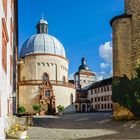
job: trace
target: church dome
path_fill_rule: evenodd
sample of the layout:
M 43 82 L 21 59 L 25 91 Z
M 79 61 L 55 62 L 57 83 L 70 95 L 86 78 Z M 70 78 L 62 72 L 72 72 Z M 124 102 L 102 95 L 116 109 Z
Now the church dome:
M 86 63 L 86 59 L 84 58 L 83 57 L 81 61 L 82 63 L 79 67 L 79 71 L 83 70 L 88 71 L 89 71 L 89 68 Z
M 59 55 L 65 57 L 66 57 L 64 48 L 60 41 L 54 37 L 48 34 L 48 25 L 47 21 L 46 21 L 43 19 L 41 19 L 37 25 L 36 27 L 37 29 L 37 34 L 33 35 L 25 41 L 21 49 L 20 53 L 20 57 L 24 57 L 28 55 L 33 54 L 45 53 Z

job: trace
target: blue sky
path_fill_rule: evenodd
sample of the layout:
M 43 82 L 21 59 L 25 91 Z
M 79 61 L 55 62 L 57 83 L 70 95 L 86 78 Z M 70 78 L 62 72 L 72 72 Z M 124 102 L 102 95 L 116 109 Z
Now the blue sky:
M 37 32 L 35 27 L 40 18 L 42 13 L 44 14 L 44 17 L 47 21 L 49 25 L 49 33 L 59 39 L 63 45 L 66 51 L 66 55 L 70 62 L 69 69 L 69 75 L 77 71 L 79 66 L 81 62 L 81 57 L 86 57 L 89 68 L 100 75 L 106 75 L 110 74 L 111 70 L 111 43 L 111 38 L 112 30 L 109 23 L 112 18 L 120 14 L 124 13 L 124 0 L 19 0 L 19 50 L 26 39 Z

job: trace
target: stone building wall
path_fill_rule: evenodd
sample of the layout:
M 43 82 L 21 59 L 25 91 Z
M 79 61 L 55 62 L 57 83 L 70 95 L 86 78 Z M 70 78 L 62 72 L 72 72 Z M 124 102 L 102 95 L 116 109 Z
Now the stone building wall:
M 90 85 L 94 82 L 95 82 L 95 76 L 93 75 L 79 74 L 79 77 L 81 88 L 84 88 Z
M 52 55 L 41 55 L 34 54 L 36 55 L 31 55 L 27 56 L 23 59 L 21 59 L 19 66 L 19 104 L 25 107 L 27 113 L 32 114 L 36 112 L 32 109 L 33 104 L 39 103 L 40 97 L 40 92 L 41 92 L 39 84 L 43 82 L 43 77 L 44 73 L 48 73 L 49 78 L 55 98 L 55 106 L 57 111 L 57 105 L 63 105 L 65 108 L 65 112 L 74 112 L 75 93 L 75 89 L 73 84 L 68 83 L 68 61 L 67 59 Z M 65 81 L 63 81 L 63 77 L 65 77 Z M 72 97 L 73 101 L 70 101 Z
M 15 74 L 15 69 L 14 65 L 15 59 L 14 59 L 17 55 L 18 54 L 14 52 L 14 49 L 17 49 L 17 42 L 18 38 L 17 31 L 17 4 L 17 0 L 0 0 L 0 138 L 1 140 L 5 139 L 5 129 L 7 126 L 6 122 L 7 120 L 7 115 L 12 115 L 13 113 L 13 91 L 15 91 L 14 86 L 12 85 L 16 84 L 13 82 L 16 82 L 15 75 L 13 75 L 13 73 Z
M 137 65 L 140 61 L 140 0 L 125 0 L 125 10 L 126 14 L 131 14 L 132 16 L 131 20 L 132 22 L 132 39 L 131 54 L 131 62 L 132 70 L 132 74 L 135 75 L 135 71 L 134 70 Z
M 32 55 L 28 56 L 24 59 L 22 64 L 20 64 L 20 81 L 31 80 L 42 80 L 44 72 L 45 74 L 46 72 L 49 76 L 49 79 L 52 80 L 62 81 L 64 76 L 66 78 L 66 82 L 68 82 L 68 61 L 64 59 L 60 58 L 56 56 L 47 56 L 46 58 L 46 55 Z
M 113 28 L 113 75 L 115 76 L 119 76 L 125 74 L 129 77 L 131 77 L 131 59 L 131 28 L 131 21 L 130 19 L 126 17 L 127 18 L 119 18 L 113 22 L 112 26 Z
M 106 85 L 108 86 L 101 86 L 100 88 L 100 86 L 97 88 L 95 88 L 88 90 L 88 98 L 87 96 L 88 100 L 92 101 L 91 102 L 91 108 L 92 110 L 101 111 L 107 111 L 112 110 L 112 86 L 110 85 Z
M 64 108 L 64 112 L 74 112 L 75 110 L 75 105 L 74 107 L 75 99 L 75 89 L 70 87 L 56 85 L 52 85 L 54 96 L 55 94 L 55 102 L 56 112 L 57 110 L 57 106 L 59 105 L 63 105 L 65 109 Z M 39 103 L 40 98 L 39 94 L 40 96 L 40 86 L 38 85 L 22 85 L 20 86 L 19 87 L 19 94 L 20 92 L 19 101 L 19 105 L 24 106 L 26 110 L 26 113 L 32 114 L 36 112 L 32 109 L 33 104 Z
M 125 0 L 125 13 L 128 14 L 133 14 L 137 12 L 139 12 L 140 14 L 140 0 Z
M 140 0 L 125 0 L 125 14 L 116 17 L 112 19 L 111 23 L 113 31 L 113 75 L 116 76 L 121 76 L 122 74 L 126 74 L 130 79 L 133 76 L 135 76 L 135 69 L 138 63 L 140 63 Z
M 131 62 L 133 70 L 133 75 L 135 75 L 135 74 L 134 70 L 136 66 L 140 61 L 139 62 L 140 58 L 140 15 L 138 13 L 134 13 L 132 16 L 132 42 L 133 40 L 131 51 L 131 55 L 132 59 L 131 57 Z

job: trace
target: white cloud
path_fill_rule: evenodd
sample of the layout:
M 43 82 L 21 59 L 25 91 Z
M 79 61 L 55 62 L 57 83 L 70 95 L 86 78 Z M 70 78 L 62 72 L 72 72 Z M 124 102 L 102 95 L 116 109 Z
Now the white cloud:
M 110 42 L 106 42 L 100 46 L 99 49 L 99 55 L 103 60 L 104 62 L 108 64 L 112 64 L 112 43 Z
M 73 73 L 69 74 L 69 80 L 74 80 L 74 74 L 76 73 Z
M 102 72 L 96 73 L 96 81 L 99 81 L 107 78 L 112 77 L 112 73 L 110 72 L 111 73 L 107 73 L 104 71 L 100 71 Z
M 101 68 L 104 69 L 108 68 L 110 65 L 107 63 L 102 62 L 100 65 Z
M 96 73 L 96 81 L 99 81 L 104 79 L 105 72 L 104 71 L 100 71 L 102 72 Z
M 100 67 L 103 69 L 107 69 L 105 68 L 111 67 L 112 69 L 112 43 L 110 42 L 105 42 L 104 44 L 100 45 L 99 50 L 99 56 L 102 58 L 103 62 L 101 62 Z
M 97 81 L 102 80 L 107 78 L 112 77 L 112 43 L 110 42 L 105 42 L 105 43 L 100 45 L 99 48 L 99 55 L 101 59 L 102 57 L 102 62 L 100 64 L 101 69 L 103 69 L 104 71 L 103 71 L 96 73 L 96 79 Z M 105 69 L 106 69 L 107 69 L 106 72 Z M 109 70 L 110 68 L 110 72 Z

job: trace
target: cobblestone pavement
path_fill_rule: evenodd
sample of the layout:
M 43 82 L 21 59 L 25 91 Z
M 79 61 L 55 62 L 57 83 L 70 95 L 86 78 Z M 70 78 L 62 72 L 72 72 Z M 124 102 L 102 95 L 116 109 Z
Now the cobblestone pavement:
M 66 140 L 75 139 L 79 140 L 90 139 L 88 140 L 97 139 L 140 139 L 140 121 L 116 121 L 112 119 L 112 113 L 107 113 L 101 112 L 103 113 L 86 113 L 66 114 L 57 118 L 58 117 L 53 118 L 53 117 L 42 118 L 38 118 L 34 119 L 34 126 L 29 129 L 28 134 L 30 138 L 30 139 L 53 140 Z

